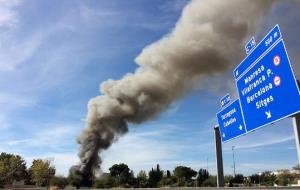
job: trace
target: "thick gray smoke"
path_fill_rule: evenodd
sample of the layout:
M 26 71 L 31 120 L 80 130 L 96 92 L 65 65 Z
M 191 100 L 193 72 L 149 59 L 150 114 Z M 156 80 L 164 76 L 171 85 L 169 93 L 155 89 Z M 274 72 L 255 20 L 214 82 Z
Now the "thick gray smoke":
M 235 65 L 240 57 L 240 53 L 246 38 L 256 30 L 259 20 L 267 11 L 271 5 L 272 0 L 193 0 L 184 9 L 181 17 L 173 31 L 162 39 L 146 47 L 139 56 L 135 60 L 140 67 L 134 73 L 126 74 L 121 80 L 110 80 L 106 81 L 101 84 L 101 91 L 102 95 L 91 99 L 88 104 L 87 125 L 78 140 L 80 146 L 79 155 L 81 162 L 81 171 L 85 173 L 89 174 L 100 167 L 101 161 L 99 154 L 104 150 L 110 147 L 113 142 L 120 136 L 124 134 L 128 131 L 128 123 L 140 123 L 152 119 L 165 109 L 175 100 L 181 97 L 192 88 L 196 81 L 201 83 L 201 78 L 213 75 L 217 73 L 223 72 Z

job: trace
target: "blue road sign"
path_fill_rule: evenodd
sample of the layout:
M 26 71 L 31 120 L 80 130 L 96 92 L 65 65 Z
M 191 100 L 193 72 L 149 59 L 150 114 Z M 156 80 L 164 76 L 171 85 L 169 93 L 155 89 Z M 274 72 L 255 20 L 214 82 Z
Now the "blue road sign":
M 284 44 L 283 40 L 281 40 L 276 43 L 261 57 L 257 60 L 253 60 L 254 64 L 248 63 L 252 66 L 245 73 L 240 75 L 237 81 L 237 87 L 247 131 L 250 131 L 269 124 L 294 114 L 300 111 L 300 93 L 289 60 Z
M 249 55 L 238 65 L 234 71 L 235 80 L 236 79 L 238 79 L 255 61 L 256 60 L 260 57 L 264 55 L 262 54 L 267 50 L 274 44 L 279 40 L 281 39 L 281 33 L 278 25 L 276 25 L 264 38 Z
M 235 100 L 230 104 L 218 113 L 217 112 L 217 117 L 220 129 L 221 137 L 223 142 L 224 142 L 237 137 L 246 133 L 244 122 L 242 115 L 240 104 L 240 100 Z
M 234 71 L 234 75 L 236 82 L 236 86 L 238 90 L 239 99 L 228 105 L 225 105 L 222 111 L 217 114 L 220 129 L 223 142 L 244 134 L 282 119 L 300 112 L 300 93 L 287 53 L 282 37 L 279 26 L 277 24 L 263 39 L 255 48 L 254 37 L 245 46 L 246 52 L 249 52 L 248 56 L 238 65 Z M 226 95 L 221 101 L 221 103 L 226 100 Z
M 252 51 L 250 50 L 254 50 L 253 49 L 256 45 L 256 43 L 254 37 L 252 37 L 246 44 L 245 46 L 246 54 L 248 54 Z
M 227 95 L 226 95 L 222 98 L 220 102 L 221 102 L 221 108 L 225 107 L 231 100 L 230 96 L 229 95 L 228 93 Z

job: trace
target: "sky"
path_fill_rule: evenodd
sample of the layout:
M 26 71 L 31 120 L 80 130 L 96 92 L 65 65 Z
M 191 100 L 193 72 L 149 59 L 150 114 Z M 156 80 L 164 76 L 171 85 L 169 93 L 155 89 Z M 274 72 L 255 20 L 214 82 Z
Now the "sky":
M 19 154 L 25 159 L 29 168 L 33 159 L 41 158 L 51 160 L 59 175 L 68 175 L 69 167 L 78 163 L 76 139 L 84 127 L 88 99 L 99 95 L 99 84 L 108 79 L 119 79 L 127 73 L 133 72 L 138 67 L 134 60 L 144 47 L 160 39 L 172 31 L 184 7 L 190 1 L 186 0 L 135 0 L 127 1 L 119 0 L 79 1 L 64 0 L 44 1 L 0 0 L 0 151 Z M 117 163 L 125 163 L 137 173 L 141 169 L 148 171 L 158 163 L 163 170 L 173 170 L 175 166 L 184 165 L 196 169 L 205 168 L 215 175 L 214 132 L 213 128 L 216 123 L 216 114 L 220 109 L 219 99 L 229 92 L 233 98 L 237 96 L 232 72 L 232 69 L 222 74 L 200 81 L 198 86 L 183 98 L 171 104 L 167 110 L 154 120 L 138 125 L 130 124 L 128 133 L 117 140 L 103 155 L 102 169 L 106 173 L 111 165 Z M 236 171 L 246 175 L 267 170 L 290 169 L 298 163 L 291 117 L 223 144 L 224 174 L 233 174 L 232 146 L 235 146 Z M 299 1 L 280 1 L 273 6 L 263 19 L 259 27 L 253 36 L 259 41 L 276 23 L 280 25 L 296 77 L 300 79 L 300 42 L 297 38 L 300 28 Z

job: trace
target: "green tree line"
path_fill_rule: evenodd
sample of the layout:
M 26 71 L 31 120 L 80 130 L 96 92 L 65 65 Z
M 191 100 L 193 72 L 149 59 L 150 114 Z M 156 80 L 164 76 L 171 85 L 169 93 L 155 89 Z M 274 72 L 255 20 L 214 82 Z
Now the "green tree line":
M 7 187 L 13 185 L 14 182 L 19 181 L 23 181 L 24 184 L 30 185 L 45 186 L 50 184 L 50 179 L 54 178 L 55 172 L 55 168 L 50 165 L 50 161 L 39 159 L 34 159 L 30 167 L 28 169 L 26 166 L 26 162 L 21 156 L 2 152 L 0 155 L 0 187 Z
M 171 171 L 169 170 L 163 171 L 158 164 L 149 171 L 141 170 L 135 175 L 133 171 L 124 163 L 115 164 L 109 168 L 109 172 L 93 178 L 93 187 L 98 188 L 112 188 L 116 187 L 133 188 L 177 187 L 216 187 L 217 183 L 216 176 L 210 174 L 207 170 L 202 168 L 197 171 L 187 166 L 177 166 Z M 41 159 L 34 159 L 28 169 L 25 161 L 21 156 L 2 152 L 0 155 L 0 188 L 13 186 L 12 185 L 17 182 L 21 182 L 25 185 L 48 186 L 56 186 L 60 188 L 64 188 L 67 186 L 81 187 L 82 177 L 78 174 L 70 173 L 67 177 L 55 175 L 55 167 L 50 164 L 50 161 Z M 290 184 L 295 184 L 300 177 L 299 174 L 290 173 L 289 170 L 282 170 L 278 175 L 274 175 L 272 172 L 268 171 L 248 176 L 243 176 L 241 173 L 234 176 L 229 175 L 225 176 L 225 184 L 230 187 L 237 186 L 272 186 L 277 185 L 282 186 L 286 186 Z M 295 170 L 300 170 L 298 166 L 293 168 Z
M 96 188 L 128 187 L 143 188 L 169 187 L 194 187 L 199 186 L 216 187 L 216 177 L 209 175 L 208 171 L 204 169 L 200 169 L 198 172 L 189 167 L 183 166 L 177 166 L 172 172 L 168 170 L 166 171 L 161 170 L 159 164 L 154 168 L 152 168 L 148 173 L 142 169 L 135 177 L 133 172 L 126 164 L 122 163 L 120 164 L 115 164 L 109 168 L 109 173 L 104 174 L 99 178 L 95 179 L 94 186 Z

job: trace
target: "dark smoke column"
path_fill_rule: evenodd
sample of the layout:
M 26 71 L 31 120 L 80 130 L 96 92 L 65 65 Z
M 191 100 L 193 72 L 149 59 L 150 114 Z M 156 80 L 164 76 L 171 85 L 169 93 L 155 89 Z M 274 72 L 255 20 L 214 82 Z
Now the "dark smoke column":
M 253 33 L 257 27 L 259 20 L 270 6 L 272 1 L 267 0 L 195 0 L 189 3 L 183 10 L 182 16 L 171 33 L 154 43 L 145 48 L 139 56 L 135 60 L 140 67 L 133 73 L 127 74 L 120 80 L 110 80 L 106 81 L 101 84 L 101 90 L 102 95 L 94 98 L 89 101 L 86 127 L 78 139 L 80 146 L 78 155 L 81 162 L 80 170 L 85 178 L 90 178 L 95 170 L 98 170 L 102 161 L 98 154 L 110 147 L 113 142 L 128 131 L 127 123 L 140 123 L 153 118 L 168 107 L 169 104 L 181 97 L 203 78 L 226 71 L 230 67 L 239 60 L 242 46 L 249 33 Z

